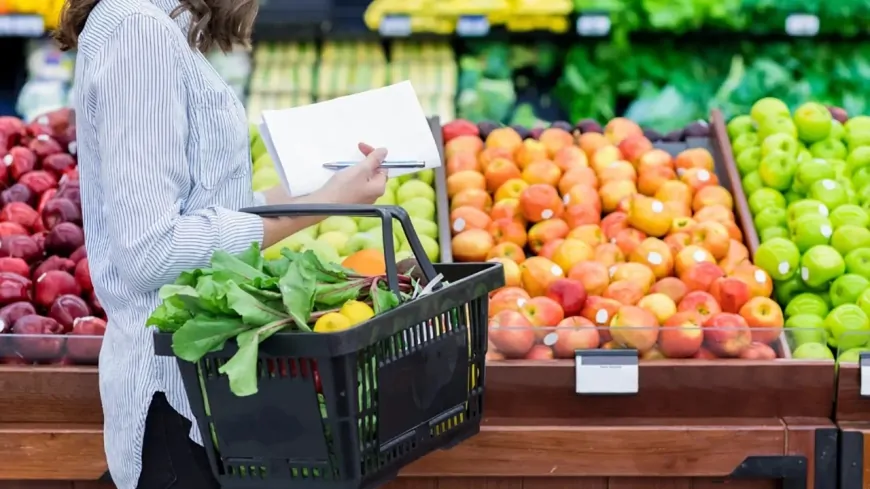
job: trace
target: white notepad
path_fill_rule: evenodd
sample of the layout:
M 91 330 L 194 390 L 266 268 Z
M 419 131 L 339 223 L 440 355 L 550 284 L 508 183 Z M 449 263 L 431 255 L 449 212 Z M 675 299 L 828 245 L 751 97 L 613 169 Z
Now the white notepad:
M 307 195 L 321 188 L 335 171 L 322 168 L 323 163 L 362 161 L 363 157 L 358 148 L 358 143 L 363 142 L 375 147 L 383 147 L 388 150 L 387 161 L 423 161 L 426 169 L 441 166 L 441 158 L 426 117 L 410 82 L 405 81 L 393 85 L 310 105 L 288 109 L 263 111 L 260 134 L 285 186 L 293 196 Z M 421 171 L 420 169 L 390 169 L 390 177 Z

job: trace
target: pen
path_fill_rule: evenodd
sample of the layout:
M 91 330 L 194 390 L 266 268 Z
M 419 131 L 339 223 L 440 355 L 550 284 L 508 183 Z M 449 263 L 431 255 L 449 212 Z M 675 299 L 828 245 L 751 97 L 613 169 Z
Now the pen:
M 381 167 L 387 169 L 425 169 L 425 163 L 421 161 L 386 161 L 382 163 Z M 323 164 L 323 168 L 331 170 L 339 170 L 353 166 L 360 162 L 331 162 Z

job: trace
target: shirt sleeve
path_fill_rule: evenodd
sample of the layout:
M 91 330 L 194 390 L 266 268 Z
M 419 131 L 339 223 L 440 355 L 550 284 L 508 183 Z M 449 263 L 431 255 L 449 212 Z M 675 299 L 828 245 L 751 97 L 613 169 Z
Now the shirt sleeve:
M 232 253 L 241 252 L 255 242 L 263 242 L 263 223 L 260 217 L 219 207 L 210 207 L 182 213 L 182 207 L 192 185 L 187 157 L 188 115 L 179 48 L 174 43 L 174 33 L 156 19 L 144 14 L 127 18 L 117 29 L 107 47 L 94 85 L 95 109 L 93 117 L 97 133 L 97 147 L 101 161 L 101 184 L 112 249 L 112 258 L 122 280 L 134 291 L 149 292 L 173 281 L 183 271 L 208 265 L 211 256 L 217 248 Z

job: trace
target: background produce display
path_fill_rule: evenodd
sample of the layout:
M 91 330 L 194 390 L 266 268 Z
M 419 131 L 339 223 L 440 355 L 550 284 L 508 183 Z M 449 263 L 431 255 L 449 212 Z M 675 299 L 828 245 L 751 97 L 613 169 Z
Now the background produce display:
M 75 129 L 71 124 L 71 110 L 62 110 L 42 115 L 29 124 L 13 117 L 0 117 L 0 145 L 5 155 L 0 170 L 0 205 L 0 346 L 0 359 L 5 363 L 63 363 L 96 364 L 103 334 L 106 327 L 104 311 L 93 292 L 83 234 L 79 182 L 75 154 Z
M 870 118 L 861 116 L 850 118 L 843 109 L 808 101 L 792 113 L 781 100 L 765 97 L 754 104 L 749 114 L 734 117 L 727 125 L 733 151 L 761 243 L 754 257 L 756 264 L 770 274 L 774 280 L 775 296 L 786 316 L 786 328 L 797 327 L 805 329 L 794 338 L 800 345 L 826 343 L 844 358 L 856 360 L 859 351 L 866 351 L 870 333 L 870 242 L 870 184 Z M 834 358 L 828 348 L 816 348 L 821 354 Z
M 768 273 L 752 264 L 734 215 L 733 195 L 718 183 L 712 154 L 704 148 L 688 148 L 675 156 L 655 147 L 635 122 L 617 117 L 603 127 L 587 119 L 575 127 L 562 123 L 531 131 L 458 120 L 443 126 L 453 254 L 456 261 L 498 261 L 504 265 L 507 286 L 490 296 L 490 358 L 573 358 L 575 348 L 635 348 L 645 358 L 731 358 L 772 359 L 783 352 L 778 343 L 784 320 L 780 306 L 770 298 L 773 283 Z

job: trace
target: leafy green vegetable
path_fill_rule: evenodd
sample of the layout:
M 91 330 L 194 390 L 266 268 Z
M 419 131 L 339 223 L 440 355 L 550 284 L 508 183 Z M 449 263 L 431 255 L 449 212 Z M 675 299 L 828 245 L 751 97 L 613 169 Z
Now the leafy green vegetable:
M 337 312 L 349 300 L 366 301 L 378 313 L 398 306 L 401 298 L 387 288 L 385 277 L 366 277 L 332 263 L 322 263 L 312 251 L 297 253 L 285 249 L 277 260 L 263 260 L 258 243 L 249 248 L 236 256 L 219 250 L 211 257 L 211 267 L 186 271 L 173 283 L 160 288 L 159 296 L 162 301 L 146 322 L 146 326 L 156 326 L 160 332 L 173 334 L 172 348 L 177 357 L 192 362 L 198 362 L 209 353 L 223 349 L 227 340 L 235 338 L 239 348 L 235 355 L 219 368 L 219 373 L 227 375 L 232 392 L 241 397 L 257 393 L 257 362 L 260 343 L 280 331 L 312 332 L 311 324 L 328 312 Z M 418 286 L 409 276 L 399 275 L 401 297 L 407 297 Z

